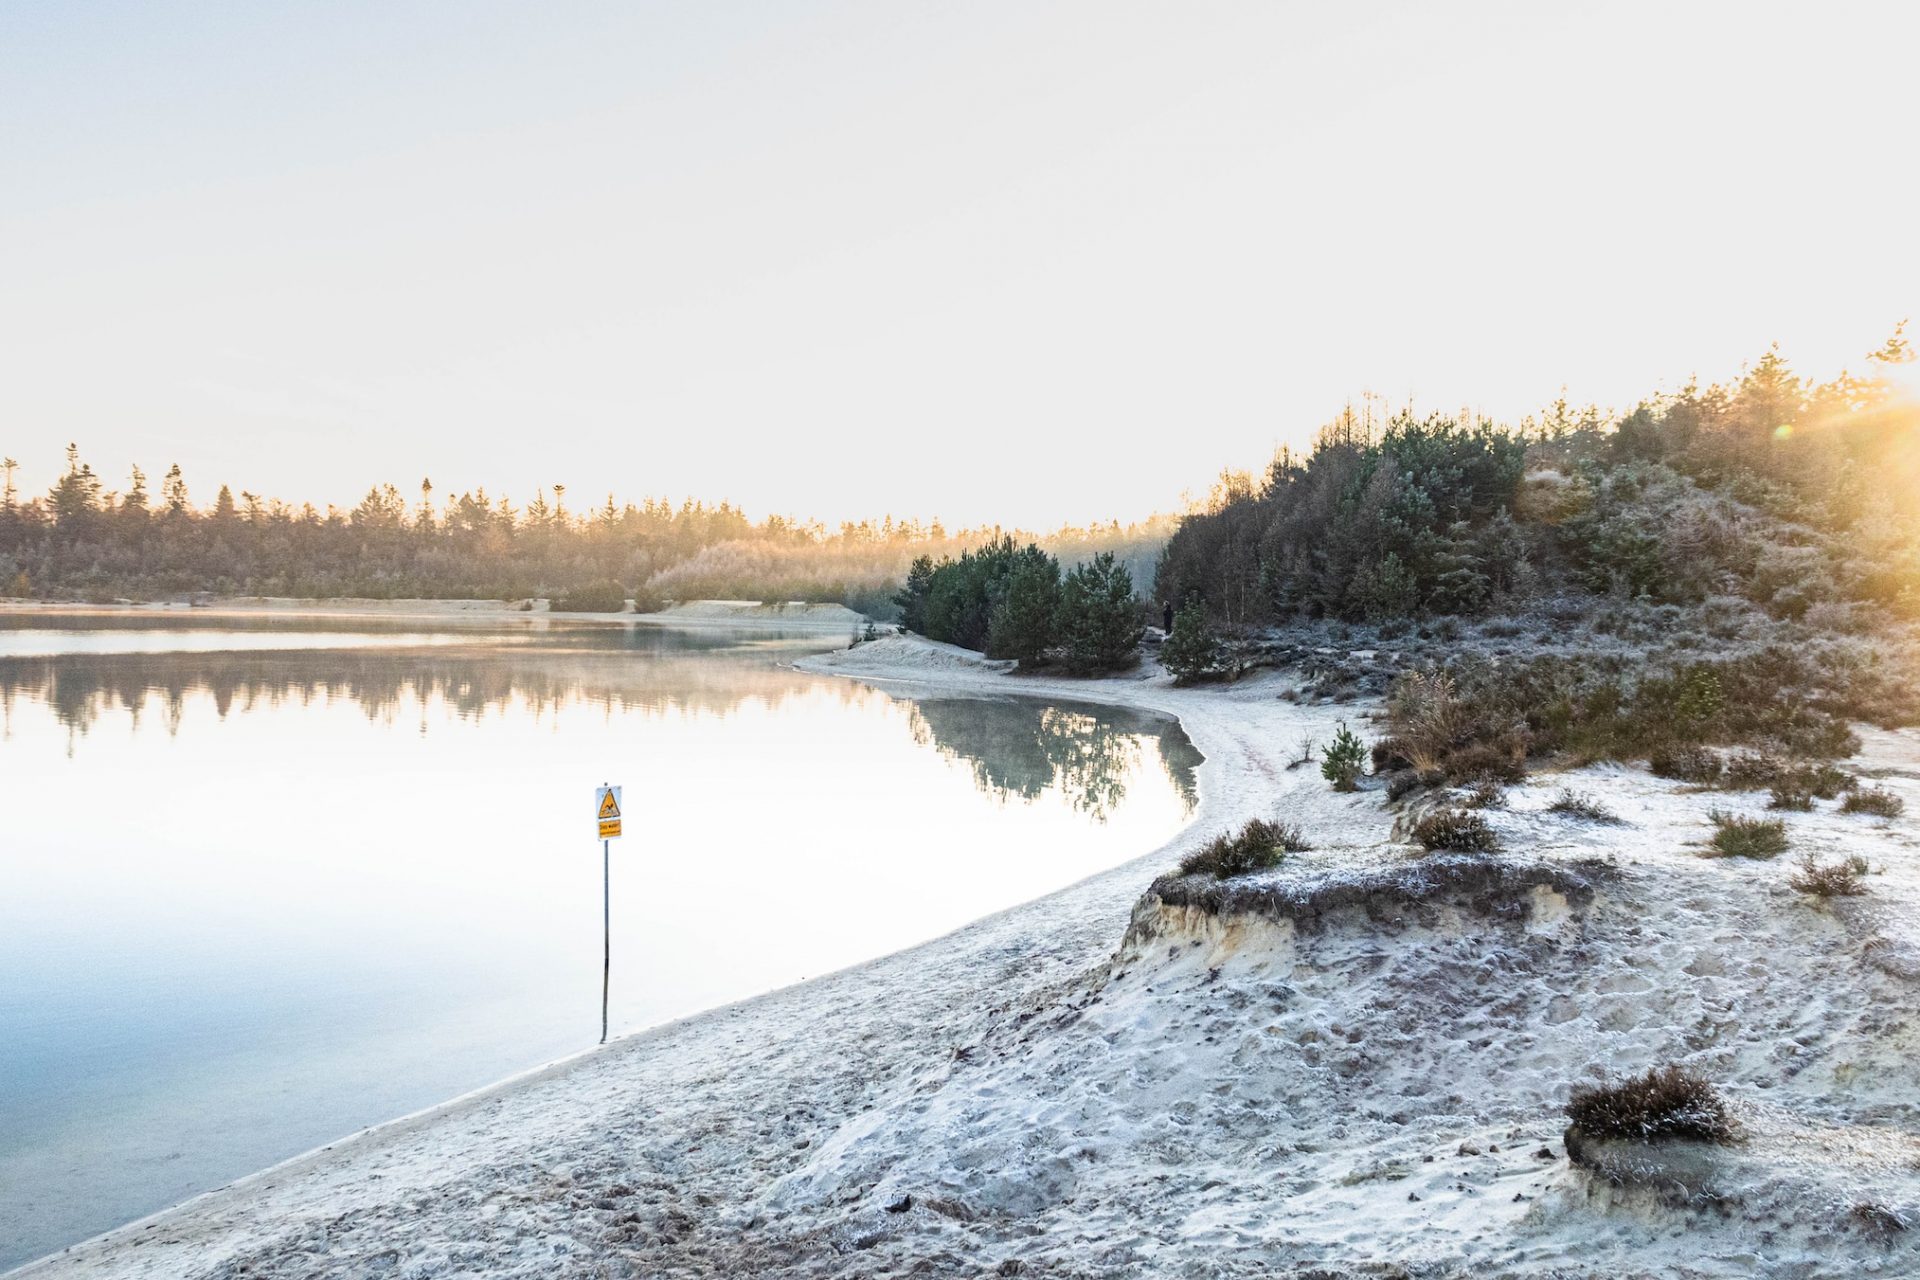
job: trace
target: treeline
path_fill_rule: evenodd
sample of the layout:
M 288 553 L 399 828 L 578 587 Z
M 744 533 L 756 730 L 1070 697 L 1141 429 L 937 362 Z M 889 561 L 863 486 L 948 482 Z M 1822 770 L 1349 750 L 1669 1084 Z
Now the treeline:
M 550 599 L 584 609 L 631 597 L 644 609 L 667 601 L 710 598 L 835 602 L 884 617 L 915 555 L 954 556 L 1003 536 L 1001 529 L 947 530 L 938 522 L 886 519 L 825 526 L 774 516 L 756 522 L 730 503 L 646 501 L 571 511 L 559 485 L 522 506 L 482 490 L 437 501 L 429 480 L 411 502 L 393 485 L 376 486 L 352 509 L 302 507 L 222 485 L 210 506 L 196 505 L 177 466 L 168 471 L 155 494 L 137 467 L 123 491 L 114 491 L 70 446 L 65 472 L 46 496 L 21 499 L 13 480 L 18 463 L 6 458 L 0 498 L 0 596 L 89 600 L 175 598 L 196 593 L 279 595 L 298 597 Z M 1152 564 L 1174 522 L 1067 528 L 1040 540 L 1071 561 L 1106 549 L 1137 565 Z
M 1306 616 L 1372 623 L 1418 615 L 1470 615 L 1502 610 L 1546 593 L 1613 594 L 1681 605 L 1723 595 L 1744 596 L 1778 617 L 1801 617 L 1815 609 L 1836 620 L 1862 610 L 1920 619 L 1920 406 L 1894 377 L 1914 356 L 1901 330 L 1869 358 L 1869 375 L 1810 384 L 1771 351 L 1738 380 L 1650 398 L 1616 420 L 1559 406 L 1516 427 L 1405 413 L 1377 418 L 1349 410 L 1322 430 L 1309 456 L 1282 451 L 1260 479 L 1228 474 L 1205 509 L 1186 517 L 1168 543 L 1157 568 L 1155 597 L 1200 603 L 1214 620 L 1253 625 Z
M 1060 562 L 1040 547 L 1005 537 L 954 559 L 916 558 L 897 601 L 903 627 L 931 638 L 985 652 L 989 657 L 1018 660 L 1024 668 L 1056 659 L 1075 673 L 1108 671 L 1133 662 L 1142 632 L 1142 605 L 1136 599 L 1130 570 L 1107 551 L 1062 573 Z

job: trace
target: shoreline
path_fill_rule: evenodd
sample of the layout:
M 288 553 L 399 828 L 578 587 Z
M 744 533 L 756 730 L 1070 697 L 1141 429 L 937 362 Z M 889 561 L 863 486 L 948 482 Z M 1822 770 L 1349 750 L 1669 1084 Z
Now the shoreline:
M 805 1080 L 802 1063 L 829 1052 L 815 1040 L 850 987 L 895 999 L 915 985 L 914 970 L 933 961 L 946 973 L 971 974 L 984 956 L 1006 952 L 1009 940 L 1070 917 L 1074 931 L 1033 945 L 1032 966 L 1050 978 L 1101 963 L 1119 946 L 1130 909 L 1157 869 L 1177 852 L 1248 814 L 1248 780 L 1267 775 L 1277 764 L 1255 740 L 1263 736 L 1276 745 L 1288 739 L 1248 732 L 1247 720 L 1307 726 L 1330 717 L 1278 701 L 1281 678 L 1260 678 L 1229 689 L 1173 690 L 1169 679 L 1144 667 L 1134 674 L 1090 680 L 1008 676 L 1004 664 L 924 640 L 895 638 L 799 660 L 796 669 L 935 694 L 1010 696 L 1126 707 L 1175 718 L 1204 758 L 1196 777 L 1199 799 L 1190 822 L 1170 842 L 1045 896 L 1001 910 L 940 937 L 784 988 L 659 1025 L 527 1070 L 458 1097 L 360 1131 L 4 1273 L 8 1280 L 103 1273 L 190 1277 L 212 1269 L 213 1255 L 269 1251 L 289 1215 L 338 1211 L 343 1200 L 361 1201 L 400 1164 L 431 1186 L 447 1186 L 436 1174 L 450 1160 L 543 1145 L 555 1136 L 532 1117 L 550 1105 L 612 1090 L 644 1093 L 663 1058 L 703 1057 L 743 1022 L 767 1022 L 777 1066 L 791 1068 L 789 1085 Z M 952 1025 L 967 1020 L 983 990 L 965 980 L 921 1012 L 920 1024 Z M 907 1079 L 922 1063 L 912 1041 L 898 1046 L 881 1078 Z M 518 1131 L 494 1127 L 494 1113 L 531 1108 L 530 1122 Z M 589 1156 L 597 1144 L 590 1129 L 568 1150 L 575 1159 Z M 740 1101 L 723 1088 L 708 1101 L 727 1109 Z M 1273 710 L 1248 718 L 1254 706 Z

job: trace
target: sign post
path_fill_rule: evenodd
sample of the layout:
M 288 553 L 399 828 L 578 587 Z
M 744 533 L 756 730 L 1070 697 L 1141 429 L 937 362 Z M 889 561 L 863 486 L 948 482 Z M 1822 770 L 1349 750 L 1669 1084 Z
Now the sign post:
M 603 843 L 603 984 L 601 1045 L 606 1042 L 608 1031 L 608 1000 L 610 984 L 610 840 L 622 836 L 621 787 L 604 784 L 596 789 L 596 818 L 598 834 Z

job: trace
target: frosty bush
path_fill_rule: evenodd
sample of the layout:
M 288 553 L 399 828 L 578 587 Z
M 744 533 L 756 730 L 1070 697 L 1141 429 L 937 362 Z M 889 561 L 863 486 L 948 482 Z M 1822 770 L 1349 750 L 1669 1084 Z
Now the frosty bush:
M 1750 818 L 1714 810 L 1709 815 L 1716 829 L 1709 845 L 1718 856 L 1764 859 L 1771 858 L 1787 850 L 1789 843 L 1784 823 L 1776 819 Z
M 1897 817 L 1904 812 L 1904 801 L 1899 797 L 1883 789 L 1875 788 L 1860 788 L 1849 794 L 1841 805 L 1841 812 L 1852 814 L 1867 814 L 1889 818 Z
M 1256 818 L 1235 834 L 1217 836 L 1181 861 L 1178 872 L 1183 875 L 1209 874 L 1223 880 L 1278 866 L 1287 852 L 1301 852 L 1311 848 L 1297 828 Z
M 1732 1140 L 1733 1128 L 1724 1103 L 1710 1082 L 1677 1066 L 1671 1065 L 1619 1083 L 1574 1088 L 1565 1111 L 1586 1137 L 1655 1142 L 1683 1139 L 1720 1143 Z
M 1476 813 L 1462 809 L 1442 809 L 1426 816 L 1414 827 L 1413 838 L 1429 851 L 1474 852 L 1492 852 L 1499 847 L 1494 831 L 1485 818 Z
M 1564 788 L 1548 807 L 1549 811 L 1581 820 L 1607 824 L 1619 824 L 1622 820 L 1598 800 L 1588 795 Z
M 1789 877 L 1789 885 L 1796 890 L 1816 897 L 1856 896 L 1865 892 L 1864 880 L 1869 871 L 1867 860 L 1857 855 L 1829 864 L 1821 864 L 1809 853 L 1801 859 L 1798 870 Z

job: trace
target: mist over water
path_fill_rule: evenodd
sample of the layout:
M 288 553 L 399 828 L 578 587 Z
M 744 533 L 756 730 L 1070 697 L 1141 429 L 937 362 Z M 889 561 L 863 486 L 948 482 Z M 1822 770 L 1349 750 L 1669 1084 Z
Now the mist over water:
M 613 1029 L 630 1031 L 906 947 L 1150 849 L 1178 829 L 1192 806 L 1194 751 L 1174 725 L 1148 717 L 1020 700 L 910 699 L 786 669 L 792 658 L 844 642 L 835 634 L 571 623 L 554 619 L 404 620 L 9 615 L 0 626 L 0 1108 L 0 1267 L 23 1261 L 345 1134 L 591 1045 L 598 1038 L 602 853 L 589 824 L 595 783 L 624 785 L 627 836 L 612 846 Z

